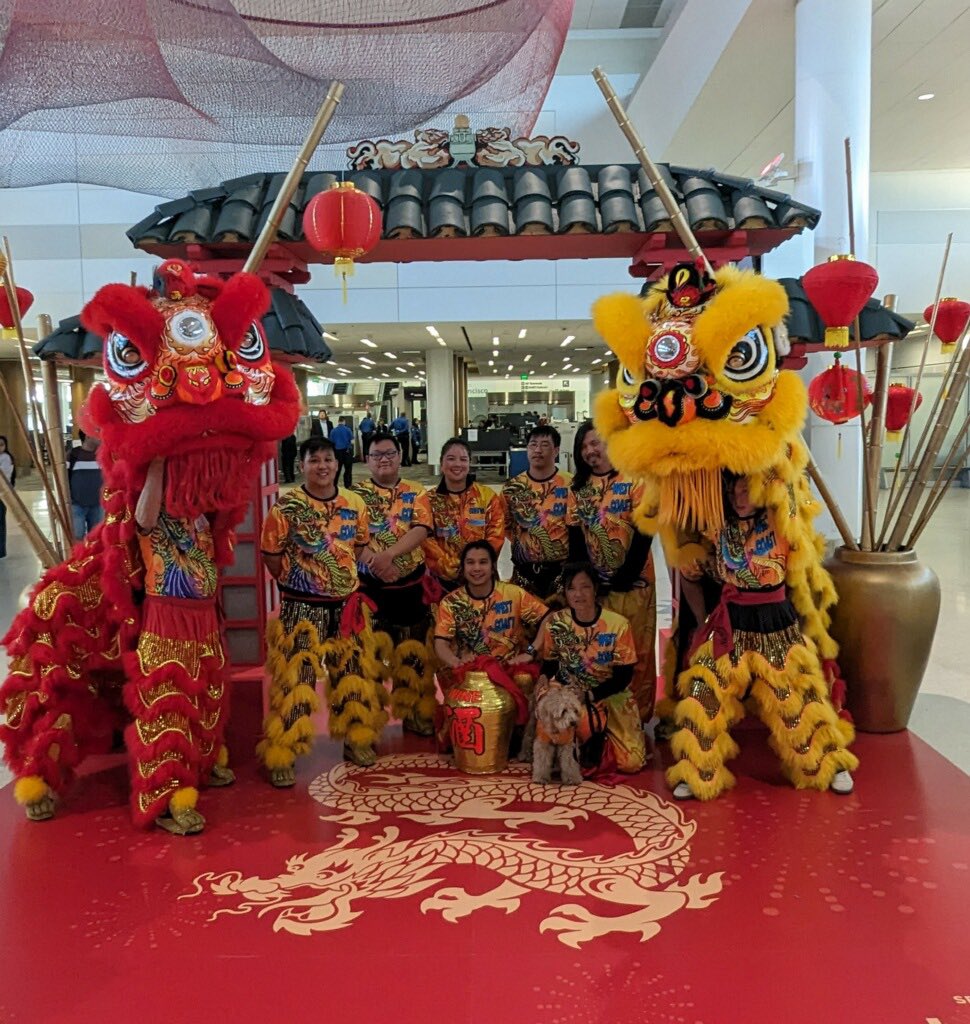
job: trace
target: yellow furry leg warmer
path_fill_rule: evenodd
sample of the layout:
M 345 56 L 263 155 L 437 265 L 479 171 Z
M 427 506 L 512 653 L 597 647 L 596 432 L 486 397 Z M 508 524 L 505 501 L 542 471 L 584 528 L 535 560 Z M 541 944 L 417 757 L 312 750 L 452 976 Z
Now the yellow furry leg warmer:
M 434 671 L 432 657 L 427 645 L 417 640 L 409 639 L 399 644 L 394 651 L 392 663 L 393 687 L 391 694 L 391 711 L 394 716 L 403 720 L 411 719 L 430 723 L 434 716 L 436 705 Z

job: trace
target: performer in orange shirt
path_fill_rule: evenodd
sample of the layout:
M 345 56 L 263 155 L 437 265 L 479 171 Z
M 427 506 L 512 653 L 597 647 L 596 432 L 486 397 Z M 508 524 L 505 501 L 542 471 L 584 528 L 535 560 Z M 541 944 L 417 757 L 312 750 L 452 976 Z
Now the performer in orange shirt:
M 500 498 L 492 488 L 477 482 L 470 473 L 470 449 L 466 441 L 455 437 L 446 441 L 441 450 L 441 481 L 427 491 L 432 513 L 433 530 L 424 543 L 424 554 L 429 569 L 447 593 L 461 585 L 460 556 L 466 545 L 473 540 L 486 540 L 498 556 L 504 543 L 503 509 Z
M 391 710 L 407 730 L 424 736 L 432 734 L 436 703 L 432 658 L 428 645 L 431 622 L 429 585 L 422 545 L 432 531 L 431 507 L 423 485 L 400 477 L 401 451 L 396 436 L 383 431 L 373 434 L 368 454 L 370 478 L 354 485 L 353 490 L 365 503 L 369 524 L 369 540 L 360 557 L 362 591 L 376 604 L 375 627 L 389 635 L 391 643 L 387 656 L 392 677 Z
M 557 470 L 556 463 L 561 441 L 559 431 L 548 425 L 540 425 L 531 430 L 527 439 L 528 470 L 508 481 L 502 491 L 505 513 L 506 534 L 512 546 L 513 574 L 511 581 L 544 601 L 557 591 L 559 577 L 568 554 L 567 511 L 571 478 L 569 474 Z
M 374 638 L 358 595 L 357 554 L 368 542 L 368 517 L 363 501 L 355 494 L 336 485 L 340 466 L 332 443 L 317 435 L 300 445 L 300 462 L 305 485 L 284 495 L 266 516 L 261 541 L 264 564 L 278 583 L 281 595 L 280 617 L 267 628 L 267 669 L 271 677 L 270 707 L 257 750 L 275 787 L 291 787 L 295 782 L 294 764 L 296 757 L 309 751 L 314 732 L 310 717 L 320 707 L 315 688 L 318 677 L 326 678 L 330 735 L 345 740 L 344 757 L 356 763 L 369 763 L 377 739 L 386 720 L 382 665 L 374 656 Z
M 577 432 L 574 444 L 575 474 L 572 481 L 568 517 L 571 561 L 589 561 L 596 571 L 602 606 L 620 614 L 629 621 L 637 653 L 637 660 L 631 687 L 644 722 L 653 717 L 656 692 L 655 636 L 656 632 L 656 589 L 650 536 L 639 531 L 634 522 L 634 512 L 643 497 L 643 484 L 622 476 L 611 464 L 604 442 L 588 419 Z

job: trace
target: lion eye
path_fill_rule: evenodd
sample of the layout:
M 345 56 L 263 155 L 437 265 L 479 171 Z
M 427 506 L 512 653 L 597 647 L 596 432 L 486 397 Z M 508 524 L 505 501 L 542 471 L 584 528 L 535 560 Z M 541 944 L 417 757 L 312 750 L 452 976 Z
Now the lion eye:
M 760 328 L 753 328 L 733 346 L 727 358 L 723 373 L 728 379 L 739 382 L 747 382 L 755 379 L 765 371 L 769 363 L 769 346 Z
M 146 370 L 147 364 L 137 347 L 125 336 L 117 332 L 111 332 L 105 343 L 105 353 L 108 367 L 115 375 L 124 379 L 134 379 Z
M 265 353 L 265 345 L 260 327 L 254 322 L 249 327 L 237 353 L 240 357 L 249 362 L 259 361 Z
M 636 382 L 633 376 L 626 368 L 621 368 L 621 377 L 623 382 L 627 385 L 633 387 L 636 383 Z

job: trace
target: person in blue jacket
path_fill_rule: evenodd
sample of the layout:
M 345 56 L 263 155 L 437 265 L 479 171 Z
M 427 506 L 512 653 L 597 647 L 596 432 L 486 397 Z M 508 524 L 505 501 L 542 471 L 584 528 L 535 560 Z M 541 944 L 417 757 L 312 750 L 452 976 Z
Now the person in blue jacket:
M 361 436 L 362 452 L 362 457 L 366 462 L 372 438 L 377 426 L 369 411 L 368 411 L 360 422 L 359 431 Z
M 352 486 L 353 448 L 353 432 L 341 419 L 331 429 L 330 440 L 333 445 L 338 463 L 343 469 L 343 486 L 348 489 Z
M 409 419 L 403 410 L 399 410 L 398 416 L 392 421 L 390 427 L 392 432 L 397 440 L 401 450 L 402 460 L 402 466 L 411 466 L 411 460 L 409 455 L 410 425 Z

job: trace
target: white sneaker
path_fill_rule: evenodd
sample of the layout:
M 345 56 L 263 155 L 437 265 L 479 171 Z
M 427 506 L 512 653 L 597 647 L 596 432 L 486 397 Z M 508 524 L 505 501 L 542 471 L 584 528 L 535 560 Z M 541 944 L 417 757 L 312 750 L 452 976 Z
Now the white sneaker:
M 694 795 L 688 783 L 684 781 L 680 781 L 675 787 L 672 794 L 675 800 L 685 800 L 694 799 Z
M 830 789 L 835 793 L 841 795 L 846 795 L 852 793 L 854 788 L 854 780 L 848 770 L 841 770 L 835 774 L 830 785 Z

